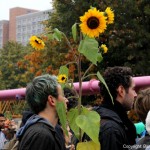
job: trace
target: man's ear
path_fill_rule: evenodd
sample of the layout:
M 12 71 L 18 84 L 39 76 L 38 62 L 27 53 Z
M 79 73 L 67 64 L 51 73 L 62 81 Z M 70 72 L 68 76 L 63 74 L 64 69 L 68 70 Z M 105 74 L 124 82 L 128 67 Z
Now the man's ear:
M 48 102 L 50 106 L 55 106 L 56 104 L 55 105 L 56 101 L 55 98 L 53 96 L 49 95 L 48 98 Z
M 125 90 L 123 86 L 121 84 L 117 89 L 118 95 L 119 97 L 123 97 L 124 95 Z

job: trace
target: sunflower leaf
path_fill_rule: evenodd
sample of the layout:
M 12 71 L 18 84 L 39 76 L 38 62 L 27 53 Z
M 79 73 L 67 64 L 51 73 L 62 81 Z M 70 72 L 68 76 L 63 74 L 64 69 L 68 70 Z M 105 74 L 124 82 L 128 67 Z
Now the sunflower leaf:
M 102 53 L 98 53 L 97 60 L 99 63 L 103 60 L 103 58 L 101 54 Z
M 60 31 L 56 28 L 54 29 L 53 38 L 57 40 L 57 41 L 61 41 L 62 36 L 62 32 Z
M 67 67 L 65 66 L 61 66 L 59 70 L 59 76 L 61 74 L 65 74 L 68 79 L 68 77 L 69 71 Z
M 100 123 L 100 117 L 98 113 L 94 111 L 89 111 L 88 113 L 79 115 L 76 119 L 76 124 L 90 137 L 95 143 L 99 143 L 99 140 L 98 136 L 99 138 Z
M 61 125 L 64 130 L 66 135 L 68 135 L 67 127 L 67 123 L 66 110 L 65 106 L 63 102 L 57 102 L 56 104 L 56 108 L 60 121 Z
M 94 38 L 90 38 L 86 36 L 84 40 L 81 41 L 79 46 L 78 51 L 81 53 L 89 60 L 94 64 L 97 65 L 97 61 L 100 59 L 96 56 L 98 56 L 98 43 Z
M 72 27 L 72 33 L 74 41 L 76 41 L 77 37 L 77 23 L 75 23 Z
M 79 128 L 76 123 L 76 118 L 78 117 L 79 113 L 78 108 L 74 108 L 70 109 L 70 110 L 67 115 L 67 116 L 69 123 L 70 126 L 72 130 L 77 138 L 78 140 L 79 138 Z M 83 107 L 81 109 L 81 113 L 82 115 L 86 115 L 89 111 L 87 108 Z
M 85 142 L 79 142 L 77 145 L 77 150 L 100 150 L 100 143 L 97 143 L 99 144 L 92 142 L 94 141 L 89 141 Z
M 100 73 L 101 72 L 97 72 L 97 76 L 102 83 L 103 83 L 107 90 L 111 98 L 113 105 L 114 103 L 113 98 L 106 83 L 104 79 Z
M 67 117 L 69 122 L 70 127 L 74 133 L 77 139 L 79 139 L 79 128 L 76 123 L 75 121 L 78 115 L 78 109 L 76 108 L 72 108 L 74 109 L 70 109 L 69 113 L 68 111 Z

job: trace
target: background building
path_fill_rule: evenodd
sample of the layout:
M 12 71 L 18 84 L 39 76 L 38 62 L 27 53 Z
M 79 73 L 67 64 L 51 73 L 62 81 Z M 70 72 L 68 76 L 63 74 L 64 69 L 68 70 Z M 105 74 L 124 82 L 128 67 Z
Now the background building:
M 9 41 L 16 41 L 16 17 L 22 15 L 30 13 L 36 12 L 39 10 L 26 9 L 28 8 L 14 7 L 16 8 L 11 8 L 9 11 Z
M 11 41 L 15 41 L 25 45 L 27 44 L 31 35 L 37 35 L 42 33 L 43 31 L 44 26 L 42 25 L 42 21 L 43 21 L 47 20 L 49 16 L 48 13 L 49 12 L 53 11 L 52 10 L 48 10 L 42 11 L 25 8 L 17 7 L 13 8 L 11 8 L 9 12 L 9 20 L 1 20 L 0 23 L 0 48 L 2 48 L 6 42 Z
M 37 35 L 43 33 L 44 29 L 44 27 L 42 23 L 42 21 L 43 21 L 47 20 L 49 16 L 48 13 L 49 12 L 51 11 L 49 10 L 45 10 L 47 11 L 41 11 L 32 13 L 19 16 L 16 17 L 16 41 L 23 44 L 24 45 L 25 45 L 29 42 L 29 38 L 33 35 Z
M 2 48 L 4 44 L 8 41 L 9 35 L 9 21 L 7 20 L 1 20 L 0 23 L 0 48 Z

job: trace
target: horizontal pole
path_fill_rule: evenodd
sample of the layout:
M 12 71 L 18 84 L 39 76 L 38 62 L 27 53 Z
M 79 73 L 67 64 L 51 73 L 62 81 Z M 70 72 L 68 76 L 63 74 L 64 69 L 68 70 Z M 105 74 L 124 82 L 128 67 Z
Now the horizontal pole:
M 4 90 L 0 90 L 0 101 L 5 100 L 20 100 L 24 99 L 26 90 L 26 88 L 22 88 L 18 89 L 14 89 Z M 100 91 L 100 89 L 98 85 L 99 81 L 97 80 L 91 79 L 93 80 L 87 81 L 82 83 L 82 91 L 83 95 L 91 95 L 98 94 Z M 142 76 L 140 77 L 133 77 L 133 78 L 135 82 L 136 87 L 136 91 L 138 91 L 138 90 L 143 88 L 150 87 L 150 76 Z M 73 84 L 75 85 L 74 86 L 78 93 L 79 89 L 79 83 L 77 82 Z

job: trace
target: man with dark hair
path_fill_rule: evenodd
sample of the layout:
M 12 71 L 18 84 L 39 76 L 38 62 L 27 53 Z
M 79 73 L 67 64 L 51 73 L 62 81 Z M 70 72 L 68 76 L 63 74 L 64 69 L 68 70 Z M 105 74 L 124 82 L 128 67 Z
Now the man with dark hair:
M 2 129 L 4 129 L 5 123 L 5 118 L 3 114 L 1 112 L 0 114 L 0 149 L 2 149 L 6 140 L 5 134 L 2 132 Z
M 17 137 L 19 140 L 19 145 L 18 150 L 22 150 L 26 149 L 31 150 L 49 150 L 47 149 L 56 150 L 63 150 L 64 148 L 62 144 L 61 140 L 59 136 L 55 130 L 55 127 L 58 121 L 58 116 L 56 110 L 56 103 L 63 101 L 66 107 L 66 103 L 67 99 L 64 96 L 63 92 L 55 77 L 50 75 L 44 75 L 42 76 L 37 77 L 27 86 L 26 91 L 26 99 L 31 109 L 35 114 L 30 117 L 25 124 L 17 133 Z
M 135 144 L 136 132 L 135 128 L 132 122 L 128 119 L 127 112 L 128 111 L 133 107 L 134 100 L 137 95 L 135 91 L 135 84 L 132 76 L 132 72 L 130 68 L 126 67 L 111 67 L 113 68 L 109 68 L 105 71 L 103 76 L 108 87 L 113 98 L 113 103 L 108 92 L 104 85 L 102 83 L 98 84 L 100 85 L 100 92 L 103 98 L 103 100 L 102 105 L 96 108 L 96 111 L 100 114 L 101 120 L 100 131 L 99 138 L 101 146 L 101 150 L 118 150 L 127 149 L 131 147 L 129 146 Z
M 78 104 L 78 100 L 77 99 L 78 97 L 76 92 L 75 89 L 74 89 L 70 87 L 64 87 L 63 91 L 64 89 L 64 94 L 65 96 L 68 100 L 67 106 L 68 112 L 71 108 L 75 108 Z

